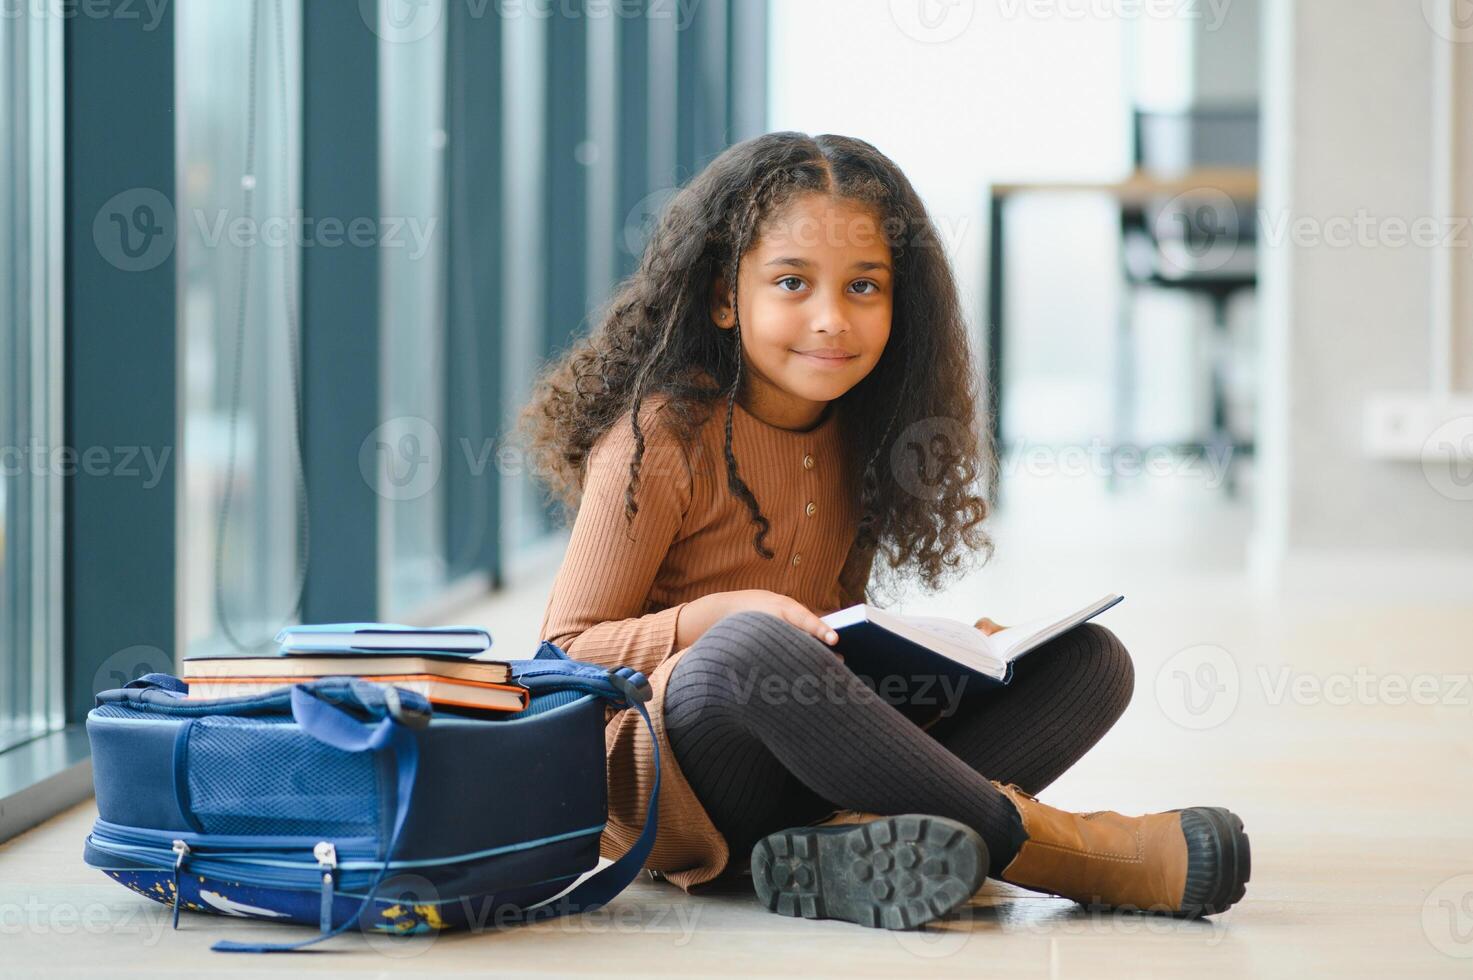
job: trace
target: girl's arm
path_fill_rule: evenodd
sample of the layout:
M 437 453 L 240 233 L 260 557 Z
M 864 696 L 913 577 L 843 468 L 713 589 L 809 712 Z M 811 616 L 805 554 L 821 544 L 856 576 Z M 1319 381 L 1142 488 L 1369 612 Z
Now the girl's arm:
M 646 602 L 658 571 L 683 522 L 691 501 L 691 477 L 683 447 L 647 405 L 640 415 L 645 447 L 636 499 L 639 508 L 631 524 L 625 521 L 624 494 L 635 446 L 627 417 L 622 417 L 596 441 L 586 463 L 584 490 L 564 560 L 555 581 L 539 635 L 565 649 L 569 656 L 609 667 L 628 666 L 647 674 L 677 649 L 677 620 L 688 602 L 645 614 Z

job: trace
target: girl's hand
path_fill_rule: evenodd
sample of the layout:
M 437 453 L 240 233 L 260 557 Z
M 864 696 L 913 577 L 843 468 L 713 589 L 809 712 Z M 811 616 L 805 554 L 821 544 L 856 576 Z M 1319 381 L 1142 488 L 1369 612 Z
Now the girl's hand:
M 991 635 L 1002 630 L 1008 628 L 995 622 L 989 618 L 983 617 L 974 624 L 975 628 L 979 629 L 987 635 Z
M 682 611 L 677 620 L 677 648 L 690 644 L 717 621 L 730 613 L 749 610 L 769 613 L 812 635 L 830 647 L 837 642 L 837 634 L 810 609 L 791 597 L 761 589 L 749 589 L 708 594 L 692 601 Z

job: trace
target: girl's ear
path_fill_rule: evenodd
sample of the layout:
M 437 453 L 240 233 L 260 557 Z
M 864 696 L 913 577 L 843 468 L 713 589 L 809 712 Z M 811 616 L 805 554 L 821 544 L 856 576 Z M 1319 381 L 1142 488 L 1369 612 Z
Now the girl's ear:
M 735 324 L 732 309 L 732 298 L 731 291 L 726 285 L 723 277 L 718 276 L 713 281 L 711 289 L 711 309 L 710 314 L 713 321 L 717 326 L 723 329 L 731 329 Z

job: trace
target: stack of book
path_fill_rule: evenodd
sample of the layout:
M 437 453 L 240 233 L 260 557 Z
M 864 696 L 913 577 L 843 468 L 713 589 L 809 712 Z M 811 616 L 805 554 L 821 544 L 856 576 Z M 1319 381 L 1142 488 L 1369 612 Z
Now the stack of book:
M 481 711 L 517 712 L 527 707 L 528 690 L 513 679 L 509 663 L 488 658 L 492 637 L 482 628 L 459 626 L 425 628 L 373 623 L 292 626 L 277 634 L 278 653 L 266 656 L 199 656 L 185 658 L 183 676 L 190 699 L 211 699 L 258 695 L 274 688 L 331 676 L 347 676 L 385 683 L 420 693 L 436 706 Z

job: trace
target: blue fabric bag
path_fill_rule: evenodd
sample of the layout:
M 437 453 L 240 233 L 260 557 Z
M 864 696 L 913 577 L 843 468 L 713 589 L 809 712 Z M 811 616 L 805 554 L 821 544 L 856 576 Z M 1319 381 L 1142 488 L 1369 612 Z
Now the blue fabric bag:
M 530 690 L 525 710 L 491 718 L 433 713 L 427 700 L 414 692 L 352 678 L 324 678 L 249 697 L 187 701 L 184 682 L 169 674 L 147 674 L 116 690 L 100 692 L 87 719 L 99 816 L 85 844 L 84 861 L 151 899 L 180 908 L 319 926 L 320 934 L 295 944 L 216 942 L 215 951 L 286 951 L 314 944 L 351 928 L 397 934 L 518 923 L 597 909 L 636 878 L 655 841 L 659 758 L 643 831 L 631 851 L 568 891 L 574 880 L 597 865 L 607 810 L 604 706 L 637 709 L 648 725 L 649 682 L 640 672 L 576 662 L 545 640 L 532 660 L 511 661 L 513 676 Z

